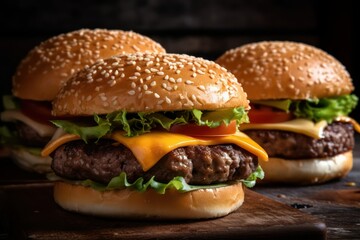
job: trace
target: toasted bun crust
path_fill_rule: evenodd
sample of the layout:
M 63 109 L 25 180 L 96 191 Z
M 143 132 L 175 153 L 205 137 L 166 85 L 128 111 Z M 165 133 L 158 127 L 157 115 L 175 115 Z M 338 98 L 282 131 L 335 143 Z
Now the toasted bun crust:
M 191 109 L 210 110 L 243 106 L 248 109 L 248 102 L 246 94 L 234 76 L 214 62 L 186 55 L 170 54 L 149 54 L 138 53 L 127 55 L 121 55 L 100 61 L 76 74 L 62 89 L 53 102 L 53 115 L 89 115 L 110 113 L 117 110 L 125 110 L 129 112 L 142 112 L 171 111 Z
M 68 210 L 91 215 L 110 217 L 135 218 L 191 219 L 212 218 L 224 216 L 234 211 L 240 207 L 244 200 L 244 191 L 241 183 L 236 184 L 225 187 L 181 193 L 173 190 L 169 190 L 164 194 L 159 194 L 152 190 L 141 192 L 127 190 L 108 191 L 100 192 L 88 187 L 61 182 L 56 182 L 54 188 L 54 200 L 62 207 Z
M 97 29 L 93 30 L 87 29 L 81 29 L 81 30 L 59 35 L 51 38 L 43 42 L 38 46 L 31 50 L 18 67 L 17 71 L 13 78 L 13 95 L 19 98 L 44 101 L 53 99 L 63 84 L 75 73 L 87 65 L 91 65 L 97 60 L 101 58 L 106 58 L 117 54 L 141 52 L 166 52 L 160 45 L 149 38 L 133 32 L 128 31 Z
M 351 78 L 341 63 L 325 52 L 317 48 L 302 43 L 273 41 L 271 42 L 261 42 L 249 44 L 228 51 L 221 56 L 216 62 L 231 71 L 243 85 L 244 90 L 247 92 L 249 100 L 286 99 L 297 99 L 320 98 L 348 94 L 354 89 Z
M 334 179 L 340 178 L 346 175 L 352 169 L 353 161 L 353 157 L 352 150 L 329 158 L 312 159 L 294 160 L 289 160 L 278 158 L 269 158 L 268 162 L 260 161 L 260 163 L 265 173 L 265 178 L 257 182 L 266 183 L 280 183 L 301 185 L 322 183 Z

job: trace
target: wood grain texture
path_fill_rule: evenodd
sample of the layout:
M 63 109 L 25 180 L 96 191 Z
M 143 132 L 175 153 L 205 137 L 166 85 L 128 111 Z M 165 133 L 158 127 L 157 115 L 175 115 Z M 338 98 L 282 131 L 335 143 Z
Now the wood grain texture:
M 255 239 L 288 239 L 300 237 L 304 239 L 324 239 L 326 232 L 325 225 L 317 219 L 309 215 L 251 191 L 247 191 L 244 205 L 237 211 L 225 217 L 211 220 L 191 221 L 184 221 L 134 220 L 108 219 L 81 215 L 65 211 L 56 205 L 52 198 L 52 186 L 31 185 L 24 188 L 18 187 L 10 187 L 4 188 L 0 191 L 5 192 L 6 196 L 0 194 L 0 205 L 6 205 L 9 222 L 8 236 L 11 238 L 25 239 L 29 238 L 34 239 Z M 26 200 L 31 196 L 31 201 Z
M 304 212 L 317 217 L 326 223 L 328 230 L 328 239 L 360 239 L 360 150 L 360 135 L 356 134 L 356 146 L 354 150 L 354 166 L 349 175 L 342 179 L 324 184 L 312 186 L 304 186 L 300 187 L 292 186 L 262 186 L 258 185 L 253 189 L 257 192 L 265 195 L 277 201 L 299 209 Z

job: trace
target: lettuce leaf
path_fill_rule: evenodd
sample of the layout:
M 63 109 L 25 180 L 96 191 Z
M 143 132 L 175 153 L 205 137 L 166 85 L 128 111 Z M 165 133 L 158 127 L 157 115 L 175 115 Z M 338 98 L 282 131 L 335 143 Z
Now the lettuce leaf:
M 20 108 L 18 100 L 13 96 L 11 95 L 3 95 L 2 97 L 2 101 L 3 107 L 5 110 L 9 110 L 18 109 Z
M 99 139 L 105 135 L 117 129 L 123 130 L 128 137 L 137 136 L 149 132 L 154 128 L 161 127 L 168 130 L 175 124 L 181 124 L 194 123 L 200 126 L 218 127 L 221 123 L 228 124 L 233 120 L 236 120 L 238 124 L 244 122 L 248 122 L 248 117 L 244 108 L 238 108 L 228 109 L 216 111 L 201 111 L 196 109 L 187 111 L 161 112 L 147 113 L 142 112 L 136 113 L 129 113 L 125 111 L 118 111 L 102 116 L 94 115 L 94 119 L 91 124 L 85 124 L 64 120 L 53 120 L 52 122 L 58 127 L 64 129 L 65 132 L 79 135 L 85 142 L 91 139 Z
M 19 144 L 19 139 L 16 133 L 16 131 L 11 131 L 8 126 L 4 125 L 2 126 L 0 126 L 0 144 L 3 145 L 12 145 Z
M 164 194 L 168 189 L 174 189 L 180 192 L 187 192 L 201 189 L 218 188 L 227 186 L 232 183 L 205 185 L 191 185 L 187 184 L 184 178 L 179 176 L 174 178 L 167 183 L 162 183 L 158 182 L 152 178 L 146 182 L 143 181 L 145 180 L 141 177 L 136 180 L 132 183 L 129 183 L 127 180 L 126 173 L 122 172 L 116 177 L 112 178 L 110 182 L 106 185 L 88 179 L 79 183 L 84 186 L 91 187 L 99 191 L 104 191 L 122 189 L 127 188 L 141 192 L 143 192 L 149 189 L 153 189 L 160 194 Z M 245 186 L 250 187 L 254 186 L 257 178 L 263 179 L 264 175 L 263 169 L 259 166 L 246 180 L 240 180 Z
M 328 98 L 315 99 L 301 100 L 272 100 L 256 101 L 252 101 L 252 103 L 273 107 L 287 112 L 292 112 L 296 117 L 301 118 L 305 118 L 317 122 L 322 120 L 326 120 L 330 124 L 333 120 L 333 119 L 339 116 L 345 116 L 349 114 L 357 105 L 358 99 L 353 93 L 349 95 L 344 95 L 336 97 Z
M 284 100 L 255 100 L 251 101 L 251 103 L 258 104 L 275 108 L 288 112 L 289 112 L 292 101 L 288 99 Z
M 313 100 L 294 101 L 292 104 L 293 112 L 296 117 L 300 117 L 309 119 L 317 122 L 321 120 L 325 120 L 330 124 L 336 117 L 341 116 L 345 116 L 349 114 L 357 105 L 358 99 L 355 95 L 351 94 L 352 95 L 343 95 L 338 97 L 330 98 L 324 98 Z

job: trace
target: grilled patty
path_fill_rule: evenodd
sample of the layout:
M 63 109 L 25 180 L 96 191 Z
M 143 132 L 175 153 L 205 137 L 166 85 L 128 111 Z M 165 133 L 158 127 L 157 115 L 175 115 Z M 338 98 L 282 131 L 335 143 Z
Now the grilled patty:
M 19 135 L 19 138 L 22 144 L 26 145 L 24 146 L 35 147 L 42 147 L 46 145 L 50 140 L 51 138 L 51 136 L 41 137 L 33 128 L 22 122 L 19 121 L 15 123 L 16 129 Z
M 90 179 L 99 182 L 106 183 L 121 172 L 125 172 L 130 183 L 140 177 L 148 181 L 153 175 L 158 182 L 167 182 L 178 176 L 183 176 L 188 184 L 208 184 L 226 182 L 232 180 L 246 179 L 258 166 L 258 160 L 256 156 L 246 151 L 235 145 L 193 146 L 177 148 L 166 155 L 153 167 L 149 171 L 144 172 L 135 157 L 129 149 L 123 145 L 116 144 L 111 140 L 103 140 L 94 143 L 86 144 L 82 141 L 76 141 L 70 142 L 59 147 L 53 154 L 52 169 L 58 175 L 67 179 L 78 180 Z
M 270 157 L 279 157 L 289 159 L 297 159 L 318 158 L 331 157 L 353 149 L 354 145 L 354 131 L 352 123 L 338 122 L 334 122 L 325 128 L 323 133 L 324 137 L 319 139 L 315 139 L 305 135 L 297 133 L 277 130 L 248 130 L 244 131 L 246 134 L 264 148 Z

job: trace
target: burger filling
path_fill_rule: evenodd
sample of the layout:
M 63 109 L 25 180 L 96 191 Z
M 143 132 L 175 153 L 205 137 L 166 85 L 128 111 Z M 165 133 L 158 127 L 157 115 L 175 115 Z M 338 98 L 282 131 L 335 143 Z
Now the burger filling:
M 188 184 L 206 185 L 246 179 L 255 171 L 258 166 L 257 157 L 235 145 L 188 146 L 178 148 L 168 153 L 149 170 L 144 172 L 142 168 L 130 150 L 123 145 L 119 145 L 111 140 L 104 139 L 96 143 L 86 144 L 82 141 L 73 141 L 59 147 L 53 154 L 52 168 L 57 175 L 67 179 L 76 180 L 84 180 L 88 179 L 102 183 L 107 183 L 121 172 L 125 172 L 128 180 L 132 182 L 141 177 L 147 181 L 153 177 L 157 181 L 165 183 L 178 176 L 183 177 Z
M 334 122 L 326 126 L 323 131 L 323 137 L 318 139 L 313 138 L 303 134 L 288 131 L 274 130 L 260 130 L 256 129 L 244 131 L 246 134 L 264 148 L 270 157 L 277 157 L 289 159 L 325 158 L 337 155 L 353 149 L 354 145 L 354 132 L 352 123 L 340 122 Z

